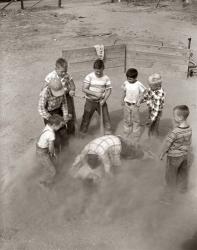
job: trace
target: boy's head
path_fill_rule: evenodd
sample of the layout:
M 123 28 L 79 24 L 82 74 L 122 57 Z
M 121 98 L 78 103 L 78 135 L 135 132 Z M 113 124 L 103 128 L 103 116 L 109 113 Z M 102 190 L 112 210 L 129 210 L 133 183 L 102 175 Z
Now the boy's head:
M 62 78 L 66 75 L 68 67 L 68 65 L 67 61 L 63 58 L 60 58 L 56 60 L 55 69 L 57 73 L 58 76 Z
M 126 73 L 127 81 L 130 83 L 135 83 L 137 79 L 138 73 L 138 72 L 135 68 L 132 68 L 128 69 Z
M 98 59 L 94 62 L 93 67 L 94 71 L 96 76 L 98 77 L 102 77 L 103 75 L 104 68 L 105 68 L 103 60 L 99 59 Z
M 175 106 L 173 110 L 173 114 L 175 122 L 178 123 L 178 124 L 187 120 L 187 116 L 188 117 L 190 112 L 188 106 L 184 105 L 177 105 L 179 106 Z
M 94 169 L 101 165 L 101 162 L 98 156 L 99 155 L 93 154 L 87 154 L 85 159 L 87 163 L 91 169 Z
M 55 114 L 51 116 L 47 122 L 47 123 L 52 129 L 56 131 L 61 128 L 64 124 L 64 120 L 63 117 L 59 116 L 61 115 Z
M 150 75 L 148 79 L 148 83 L 150 88 L 152 89 L 150 90 L 157 90 L 161 88 L 162 82 L 161 75 L 157 73 L 153 73 L 155 74 Z

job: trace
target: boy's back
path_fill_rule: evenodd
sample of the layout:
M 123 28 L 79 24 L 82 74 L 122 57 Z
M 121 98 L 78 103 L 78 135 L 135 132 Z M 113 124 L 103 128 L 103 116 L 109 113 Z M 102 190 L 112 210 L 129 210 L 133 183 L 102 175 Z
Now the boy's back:
M 168 151 L 167 155 L 169 156 L 176 157 L 187 155 L 191 144 L 192 130 L 190 126 L 185 127 L 181 127 L 177 126 L 179 127 L 174 128 L 172 132 L 168 135 L 167 140 L 171 144 Z

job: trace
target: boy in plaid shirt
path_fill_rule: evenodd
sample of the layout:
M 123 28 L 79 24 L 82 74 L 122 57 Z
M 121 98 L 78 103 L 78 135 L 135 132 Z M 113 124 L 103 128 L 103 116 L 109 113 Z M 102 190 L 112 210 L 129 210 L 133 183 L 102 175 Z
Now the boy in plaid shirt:
M 67 61 L 63 58 L 58 58 L 56 61 L 55 66 L 55 70 L 49 73 L 45 78 L 45 82 L 44 86 L 47 86 L 52 79 L 56 79 L 56 78 L 60 80 L 64 88 L 65 93 L 66 97 L 67 105 L 69 114 L 73 116 L 71 118 L 67 123 L 67 130 L 68 134 L 73 134 L 75 133 L 75 129 L 74 120 L 76 119 L 75 114 L 75 109 L 74 102 L 73 98 L 75 94 L 75 85 L 72 77 L 68 72 L 68 65 Z
M 111 170 L 112 166 L 119 167 L 121 166 L 121 157 L 126 158 L 134 159 L 138 158 L 147 159 L 151 159 L 154 157 L 152 152 L 143 150 L 139 145 L 137 146 L 132 144 L 127 140 L 123 139 L 121 136 L 109 135 L 104 135 L 106 136 L 99 137 L 93 140 L 87 144 L 81 152 L 76 158 L 71 169 L 71 175 L 75 178 L 79 178 L 84 180 L 91 179 L 95 181 L 99 180 L 105 173 L 110 176 L 112 171 Z
M 148 80 L 149 88 L 144 92 L 144 96 L 143 97 L 145 102 L 146 102 L 149 109 L 149 120 L 148 124 L 149 126 L 148 135 L 150 136 L 154 134 L 155 132 L 158 136 L 159 133 L 158 128 L 159 128 L 159 124 L 162 113 L 163 107 L 164 107 L 165 93 L 163 89 L 162 88 L 162 80 L 160 75 L 156 73 L 155 73 L 150 76 L 149 76 Z

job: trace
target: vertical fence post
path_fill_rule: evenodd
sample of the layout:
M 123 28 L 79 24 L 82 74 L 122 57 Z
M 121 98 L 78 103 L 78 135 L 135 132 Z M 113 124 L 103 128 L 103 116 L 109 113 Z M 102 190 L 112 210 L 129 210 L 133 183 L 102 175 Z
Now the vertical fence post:
M 61 8 L 61 0 L 58 0 L 58 7 Z
M 21 9 L 25 10 L 24 9 L 24 5 L 23 0 L 21 0 Z

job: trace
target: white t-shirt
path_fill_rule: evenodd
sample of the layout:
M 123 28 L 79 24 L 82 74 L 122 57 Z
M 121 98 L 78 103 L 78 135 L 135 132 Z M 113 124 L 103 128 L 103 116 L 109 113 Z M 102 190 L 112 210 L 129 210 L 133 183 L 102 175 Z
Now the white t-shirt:
M 89 90 L 92 91 L 99 93 L 101 93 L 105 90 L 111 88 L 112 88 L 110 79 L 109 78 L 107 75 L 103 75 L 102 77 L 97 77 L 94 72 L 92 72 L 86 76 L 84 80 L 84 84 L 89 87 Z M 86 97 L 91 99 L 92 96 L 90 95 L 86 95 Z
M 47 148 L 49 147 L 49 143 L 55 140 L 55 134 L 52 128 L 48 125 L 47 124 L 41 134 L 37 144 L 40 148 Z
M 130 83 L 127 81 L 125 81 L 122 86 L 123 89 L 126 93 L 124 100 L 124 102 L 135 103 L 137 102 L 140 96 L 144 91 L 146 89 L 144 85 L 141 82 L 137 81 L 134 83 Z

